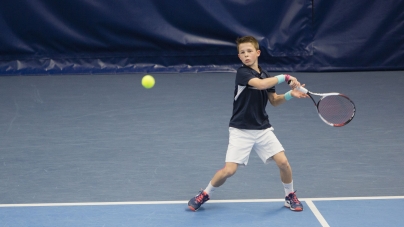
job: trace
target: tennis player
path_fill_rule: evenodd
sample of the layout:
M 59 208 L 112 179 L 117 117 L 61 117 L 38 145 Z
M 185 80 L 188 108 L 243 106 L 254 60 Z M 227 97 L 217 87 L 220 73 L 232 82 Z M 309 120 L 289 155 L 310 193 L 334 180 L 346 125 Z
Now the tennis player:
M 200 191 L 195 197 L 191 198 L 188 204 L 189 208 L 194 211 L 198 210 L 205 202 L 209 200 L 215 189 L 223 185 L 228 178 L 235 174 L 239 165 L 247 165 L 251 151 L 254 150 L 266 165 L 273 159 L 280 169 L 280 177 L 284 187 L 285 193 L 285 206 L 289 208 L 293 211 L 302 211 L 303 207 L 296 195 L 293 185 L 292 170 L 284 151 L 283 147 L 275 135 L 265 110 L 268 100 L 273 106 L 277 106 L 293 98 L 306 98 L 308 95 L 303 93 L 294 88 L 302 86 L 296 78 L 289 75 L 280 75 L 272 77 L 258 65 L 258 59 L 260 53 L 258 41 L 253 36 L 246 36 L 237 39 L 238 56 L 243 64 L 237 71 L 235 82 L 235 87 L 233 105 L 233 113 L 229 125 L 229 142 L 225 162 L 225 167 L 216 172 L 211 180 L 205 190 Z M 278 95 L 275 91 L 275 85 L 290 81 L 291 90 L 283 94 Z

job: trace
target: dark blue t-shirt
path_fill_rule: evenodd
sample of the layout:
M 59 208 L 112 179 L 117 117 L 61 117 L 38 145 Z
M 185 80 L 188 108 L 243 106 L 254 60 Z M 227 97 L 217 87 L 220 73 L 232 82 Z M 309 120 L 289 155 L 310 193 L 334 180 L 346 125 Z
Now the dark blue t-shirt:
M 275 93 L 275 86 L 271 88 L 264 90 L 259 90 L 247 84 L 251 78 L 262 78 L 260 79 L 271 77 L 268 72 L 265 71 L 260 68 L 261 74 L 251 68 L 244 65 L 237 70 L 235 82 L 235 87 L 233 105 L 233 113 L 228 126 L 241 129 L 251 129 L 256 130 L 270 128 L 271 126 L 265 109 L 268 102 L 268 92 Z

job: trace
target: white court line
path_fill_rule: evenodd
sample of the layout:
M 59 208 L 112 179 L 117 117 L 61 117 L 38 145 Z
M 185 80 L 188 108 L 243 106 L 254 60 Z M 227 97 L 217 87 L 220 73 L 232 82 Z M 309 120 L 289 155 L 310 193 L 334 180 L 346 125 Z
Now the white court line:
M 379 200 L 390 199 L 404 199 L 404 196 L 372 196 L 370 197 L 340 197 L 322 198 L 305 198 L 307 199 L 305 200 L 320 201 L 328 201 L 345 200 L 376 200 L 381 199 Z M 304 201 L 305 199 L 299 199 Z
M 322 226 L 323 227 L 330 227 L 326 220 L 324 218 L 318 210 L 317 208 L 311 200 L 307 200 L 307 198 L 305 201 L 308 206 L 311 210 L 312 212 L 315 216 Z
M 17 204 L 0 204 L 0 207 L 37 207 L 44 206 L 48 207 L 57 206 L 97 206 L 120 205 L 152 205 L 175 204 L 185 204 L 189 201 L 145 201 L 123 202 L 91 202 L 69 203 L 39 203 Z M 305 201 L 324 201 L 347 200 L 372 200 L 381 199 L 379 200 L 388 199 L 404 199 L 404 196 L 380 196 L 376 197 L 343 197 L 321 198 L 301 198 L 298 200 Z M 241 200 L 210 200 L 209 203 L 238 203 L 271 202 L 283 202 L 285 199 L 243 199 Z

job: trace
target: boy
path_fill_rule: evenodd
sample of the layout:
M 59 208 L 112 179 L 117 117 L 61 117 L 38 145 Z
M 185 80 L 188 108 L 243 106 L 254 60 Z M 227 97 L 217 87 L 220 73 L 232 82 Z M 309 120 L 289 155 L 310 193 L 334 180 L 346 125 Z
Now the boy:
M 284 186 L 285 192 L 285 206 L 290 208 L 293 211 L 302 211 L 303 207 L 297 197 L 293 188 L 292 171 L 285 154 L 284 149 L 276 137 L 265 110 L 268 100 L 273 106 L 277 106 L 285 102 L 293 97 L 300 98 L 304 98 L 308 95 L 293 89 L 301 85 L 296 78 L 289 75 L 280 75 L 272 77 L 258 65 L 258 58 L 260 54 L 258 41 L 254 37 L 246 36 L 237 39 L 238 56 L 244 65 L 237 70 L 233 107 L 233 114 L 230 120 L 229 127 L 229 141 L 224 168 L 216 172 L 206 189 L 201 191 L 187 203 L 189 208 L 194 211 L 198 210 L 202 204 L 209 200 L 211 195 L 215 189 L 225 183 L 226 179 L 234 175 L 239 165 L 247 165 L 249 156 L 251 151 L 255 150 L 264 163 L 274 160 L 279 168 L 281 180 Z M 293 90 L 279 96 L 275 91 L 274 85 L 289 81 Z

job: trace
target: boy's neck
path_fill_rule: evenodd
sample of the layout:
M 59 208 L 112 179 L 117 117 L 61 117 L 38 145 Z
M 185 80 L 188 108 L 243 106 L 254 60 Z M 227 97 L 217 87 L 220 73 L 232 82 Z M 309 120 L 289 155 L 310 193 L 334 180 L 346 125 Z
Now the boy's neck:
M 260 68 L 258 64 L 255 64 L 249 67 L 251 68 L 259 73 L 261 73 L 261 72 Z

